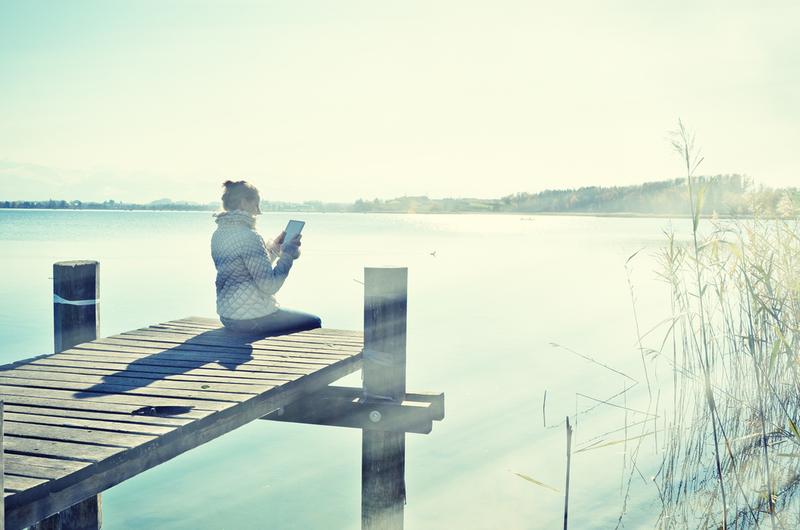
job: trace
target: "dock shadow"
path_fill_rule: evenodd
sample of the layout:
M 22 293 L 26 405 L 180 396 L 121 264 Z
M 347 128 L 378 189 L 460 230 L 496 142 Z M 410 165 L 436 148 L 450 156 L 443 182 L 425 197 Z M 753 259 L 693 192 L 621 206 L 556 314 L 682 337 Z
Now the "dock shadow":
M 86 398 L 94 396 L 98 393 L 117 394 L 131 389 L 144 388 L 157 381 L 164 380 L 168 376 L 181 375 L 214 362 L 231 371 L 236 370 L 239 366 L 253 359 L 252 352 L 252 342 L 264 338 L 266 334 L 241 334 L 222 328 L 201 333 L 173 347 L 144 356 L 129 363 L 125 369 L 103 376 L 103 382 L 95 384 L 74 394 L 76 398 Z M 187 411 L 177 411 L 182 407 L 171 407 L 144 407 L 133 414 L 152 415 L 171 415 L 183 413 Z M 168 400 L 169 396 L 158 396 Z M 175 397 L 179 400 L 187 398 Z M 115 355 L 111 351 L 109 356 Z M 109 346 L 110 350 L 115 346 Z

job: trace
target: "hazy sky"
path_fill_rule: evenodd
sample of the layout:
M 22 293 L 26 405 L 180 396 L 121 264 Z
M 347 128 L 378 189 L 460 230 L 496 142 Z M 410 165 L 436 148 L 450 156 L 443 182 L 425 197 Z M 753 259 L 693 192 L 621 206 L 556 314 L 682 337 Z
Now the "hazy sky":
M 800 2 L 565 1 L 369 0 L 225 2 L 175 1 L 0 1 L 0 199 L 76 198 L 145 201 L 166 197 L 207 202 L 219 198 L 221 180 L 237 177 L 252 180 L 269 200 L 343 200 L 404 195 L 497 197 L 514 192 L 591 185 L 625 184 L 680 176 L 680 166 L 664 138 L 680 117 L 696 131 L 706 157 L 702 173 L 743 172 L 768 185 L 800 185 L 800 38 Z

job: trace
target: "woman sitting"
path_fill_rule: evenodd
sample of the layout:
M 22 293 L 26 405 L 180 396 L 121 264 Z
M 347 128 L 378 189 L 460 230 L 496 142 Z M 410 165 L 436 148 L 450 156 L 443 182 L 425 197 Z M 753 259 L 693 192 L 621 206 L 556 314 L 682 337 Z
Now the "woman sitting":
M 320 318 L 311 314 L 280 308 L 274 296 L 284 283 L 295 260 L 300 257 L 301 234 L 289 241 L 284 241 L 285 233 L 281 232 L 268 246 L 255 229 L 255 216 L 261 214 L 259 192 L 253 185 L 244 181 L 225 181 L 222 199 L 224 211 L 215 215 L 217 226 L 211 240 L 211 253 L 217 272 L 216 280 L 217 312 L 225 328 L 238 333 L 258 335 L 271 335 L 317 328 L 321 326 Z

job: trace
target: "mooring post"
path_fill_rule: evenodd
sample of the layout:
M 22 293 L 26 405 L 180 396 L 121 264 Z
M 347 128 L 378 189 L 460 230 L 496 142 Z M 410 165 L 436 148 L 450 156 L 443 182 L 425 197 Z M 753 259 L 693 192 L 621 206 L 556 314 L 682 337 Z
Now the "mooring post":
M 5 472 L 4 461 L 4 402 L 0 399 L 0 494 L 4 494 L 4 473 Z M 0 504 L 0 530 L 5 530 L 5 519 L 4 498 Z
M 99 263 L 95 261 L 64 261 L 53 264 L 54 324 L 55 353 L 59 353 L 80 343 L 97 339 L 99 324 Z M 98 530 L 102 524 L 100 494 L 80 502 L 32 526 L 31 530 Z
M 406 392 L 407 274 L 407 268 L 365 268 L 363 383 L 365 401 L 385 401 L 402 402 Z M 403 512 L 405 501 L 405 432 L 396 432 L 362 430 L 362 530 L 397 530 L 403 528 Z M 369 416 L 372 421 L 380 421 L 380 416 L 377 411 Z
M 97 339 L 99 326 L 98 304 L 99 294 L 99 263 L 95 261 L 64 261 L 53 264 L 54 324 L 55 353 L 66 350 L 80 343 Z

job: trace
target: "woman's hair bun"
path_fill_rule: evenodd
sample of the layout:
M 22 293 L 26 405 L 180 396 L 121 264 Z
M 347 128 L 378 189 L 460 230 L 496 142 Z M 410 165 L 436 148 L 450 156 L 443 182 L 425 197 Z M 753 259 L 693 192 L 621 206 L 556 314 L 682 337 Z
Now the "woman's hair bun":
M 229 211 L 241 208 L 242 200 L 257 200 L 260 198 L 257 188 L 246 181 L 242 180 L 238 181 L 226 180 L 223 184 L 225 190 L 222 196 L 223 208 L 227 211 Z

